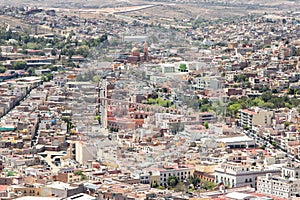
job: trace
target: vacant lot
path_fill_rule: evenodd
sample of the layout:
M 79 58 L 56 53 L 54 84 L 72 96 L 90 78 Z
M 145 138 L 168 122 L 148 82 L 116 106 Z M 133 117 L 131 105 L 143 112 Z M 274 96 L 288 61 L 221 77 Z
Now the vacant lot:
M 210 19 L 215 18 L 221 18 L 225 17 L 246 15 L 253 13 L 261 14 L 266 12 L 269 13 L 277 13 L 291 11 L 300 9 L 300 0 L 225 0 L 184 0 L 175 2 L 172 0 L 113 0 L 115 1 L 107 0 L 67 0 L 63 1 L 59 0 L 18 0 L 8 1 L 0 0 L 0 4 L 4 5 L 11 4 L 20 6 L 23 5 L 29 5 L 41 7 L 68 9 L 70 13 L 79 12 L 83 15 L 91 16 L 95 15 L 96 16 L 104 12 L 112 12 L 115 10 L 119 10 L 126 9 L 123 7 L 132 7 L 148 4 L 155 4 L 159 6 L 126 13 L 129 16 L 147 16 L 153 18 L 167 18 L 174 17 L 178 19 L 182 19 L 194 17 L 198 17 Z

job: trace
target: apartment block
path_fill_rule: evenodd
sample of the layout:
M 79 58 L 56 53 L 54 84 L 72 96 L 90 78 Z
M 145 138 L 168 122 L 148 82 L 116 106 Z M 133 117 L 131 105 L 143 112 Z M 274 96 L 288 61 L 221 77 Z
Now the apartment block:
M 256 107 L 249 109 L 244 109 L 240 110 L 240 125 L 241 127 L 245 127 L 252 128 L 252 126 L 263 125 L 270 125 L 274 116 L 274 111 L 271 111 L 263 109 Z
M 300 196 L 300 180 L 298 179 L 292 179 L 286 178 L 279 176 L 275 176 L 271 174 L 266 174 L 266 176 L 258 177 L 257 182 L 257 192 L 264 194 L 275 196 L 283 198 L 290 199 L 293 197 L 297 197 Z

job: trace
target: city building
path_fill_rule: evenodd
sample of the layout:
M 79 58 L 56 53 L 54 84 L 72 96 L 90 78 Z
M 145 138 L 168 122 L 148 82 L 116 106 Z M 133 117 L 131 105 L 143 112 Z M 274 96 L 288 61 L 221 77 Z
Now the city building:
M 230 187 L 237 187 L 250 186 L 254 188 L 258 187 L 257 186 L 257 177 L 266 175 L 268 173 L 275 174 L 279 175 L 282 172 L 278 169 L 269 169 L 254 167 L 252 166 L 239 163 L 222 163 L 220 167 L 215 169 L 215 182 L 218 183 L 222 183 L 229 186 Z
M 194 79 L 195 83 L 193 86 L 194 89 L 201 90 L 217 90 L 222 88 L 222 83 L 219 79 L 219 77 L 198 77 Z
M 261 176 L 257 178 L 257 192 L 260 193 L 283 198 L 287 199 L 291 199 L 293 197 L 299 197 L 300 195 L 300 179 L 295 179 L 282 177 L 278 175 L 266 174 L 265 176 Z
M 203 113 L 199 113 L 199 120 L 200 124 L 204 124 L 205 122 L 212 123 L 216 122 L 217 119 L 216 118 L 215 113 L 211 112 L 201 112 Z
M 256 107 L 249 109 L 244 109 L 240 110 L 240 126 L 243 127 L 247 127 L 251 129 L 252 129 L 252 126 L 263 125 L 271 125 L 273 117 L 274 117 L 274 111 L 270 110 L 267 110 Z
M 236 136 L 234 137 L 225 137 L 216 139 L 217 142 L 224 144 L 226 147 L 234 149 L 235 148 L 252 148 L 256 147 L 256 143 L 255 140 L 247 136 Z
M 194 172 L 195 168 L 194 166 L 182 165 L 172 165 L 168 166 L 164 166 L 164 167 L 159 169 L 160 182 L 158 183 L 162 186 L 167 187 L 168 185 L 168 178 L 174 176 L 175 178 L 176 176 L 178 180 L 182 182 L 188 179 L 188 177 L 192 176 Z

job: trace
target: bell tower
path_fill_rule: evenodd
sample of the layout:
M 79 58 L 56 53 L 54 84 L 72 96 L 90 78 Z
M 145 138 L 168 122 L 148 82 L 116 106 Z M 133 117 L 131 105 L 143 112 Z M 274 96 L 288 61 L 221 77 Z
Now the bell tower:
M 143 61 L 148 62 L 149 57 L 148 56 L 148 45 L 146 41 L 143 46 L 144 47 L 143 50 L 144 54 L 143 57 Z

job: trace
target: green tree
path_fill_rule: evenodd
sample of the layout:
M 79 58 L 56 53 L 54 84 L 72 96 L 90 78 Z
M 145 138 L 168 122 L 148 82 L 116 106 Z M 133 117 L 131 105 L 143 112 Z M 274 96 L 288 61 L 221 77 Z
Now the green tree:
M 292 124 L 288 121 L 286 121 L 285 120 L 284 125 L 285 130 L 288 126 L 289 127 L 290 124 Z
M 194 187 L 198 186 L 201 182 L 201 179 L 199 177 L 195 176 L 191 176 L 189 177 L 188 177 L 187 181 L 188 183 L 193 185 Z
M 4 73 L 6 70 L 6 68 L 2 65 L 0 63 L 0 73 Z
M 170 101 L 161 99 L 162 98 L 157 98 L 156 101 L 157 104 L 163 107 L 169 107 L 171 105 Z
M 157 182 L 155 181 L 151 183 L 151 187 L 154 188 L 158 188 L 159 186 Z
M 96 76 L 93 76 L 92 81 L 96 83 L 100 81 L 100 79 L 98 75 L 94 75 Z
M 273 98 L 273 96 L 271 92 L 269 90 L 268 92 L 264 92 L 261 96 L 261 99 L 265 102 L 267 102 Z
M 87 175 L 82 175 L 81 178 L 81 180 L 87 180 L 88 179 Z
M 265 150 L 266 147 L 265 146 L 261 146 L 258 148 Z
M 173 187 L 175 187 L 179 182 L 178 178 L 175 176 L 170 176 L 169 178 L 168 176 L 167 182 L 168 186 Z
M 89 53 L 89 49 L 88 46 L 84 45 L 85 46 L 81 46 L 76 50 L 76 54 L 81 55 L 85 57 L 87 57 Z
M 249 88 L 251 87 L 251 83 L 248 81 L 244 82 L 243 82 L 242 86 L 244 89 Z
M 15 63 L 14 61 L 12 65 L 15 70 L 18 70 L 25 69 L 27 65 L 25 61 L 16 61 Z
M 96 120 L 100 123 L 101 117 L 100 115 L 97 115 L 93 118 Z
M 185 104 L 190 108 L 191 108 L 196 111 L 200 108 L 200 102 L 197 97 L 197 96 L 194 95 L 192 98 L 188 97 L 184 97 L 183 99 L 183 103 Z
M 27 43 L 27 48 L 29 49 L 38 50 L 42 48 L 41 44 L 36 43 L 32 42 L 28 42 L 30 43 Z
M 262 107 L 264 105 L 264 101 L 260 98 L 256 97 L 252 102 L 253 105 L 255 106 Z
M 68 57 L 70 60 L 75 53 L 74 49 L 72 48 L 71 47 L 68 51 Z
M 74 174 L 77 175 L 83 175 L 83 172 L 79 170 L 80 171 L 74 171 Z
M 40 51 L 39 56 L 45 56 L 46 55 L 45 52 L 41 52 Z
M 35 73 L 35 69 L 33 67 L 29 67 L 27 70 L 27 71 L 29 74 L 30 75 L 34 75 Z
M 263 104 L 262 107 L 270 108 L 271 109 L 275 108 L 274 104 L 271 102 L 267 102 Z
M 240 82 L 244 82 L 248 81 L 248 77 L 247 76 L 243 74 L 239 74 L 239 75 L 234 76 L 234 81 L 239 83 Z
M 89 178 L 81 171 L 75 171 L 74 174 L 76 175 L 80 175 L 81 176 L 81 180 L 86 180 Z
M 206 122 L 204 122 L 204 126 L 207 130 L 209 128 L 209 124 L 206 120 Z
M 147 104 L 156 104 L 156 100 L 152 98 L 148 98 L 147 100 Z
M 230 104 L 229 109 L 230 113 L 234 116 L 236 116 L 238 112 L 241 108 L 241 105 L 239 103 L 235 103 L 231 105 Z
M 53 74 L 49 73 L 45 75 L 42 75 L 41 78 L 42 82 L 48 82 L 53 79 Z
M 150 96 L 150 98 L 157 99 L 158 97 L 158 96 L 157 92 L 153 91 Z
M 51 65 L 46 68 L 48 68 L 52 71 L 57 71 L 58 69 L 58 67 L 56 66 Z
M 223 101 L 221 100 L 217 100 L 219 101 L 214 101 L 212 104 L 211 108 L 216 114 L 217 115 L 222 115 L 224 111 L 225 105 Z
M 208 181 L 203 180 L 201 181 L 202 183 L 202 188 L 206 190 L 212 190 L 218 185 L 216 183 Z
M 14 176 L 15 172 L 11 171 L 8 171 L 7 176 Z

